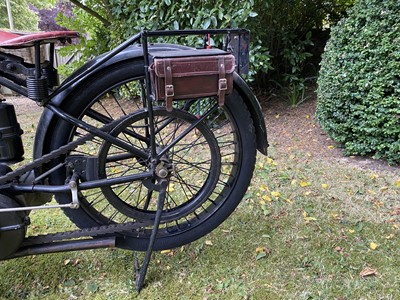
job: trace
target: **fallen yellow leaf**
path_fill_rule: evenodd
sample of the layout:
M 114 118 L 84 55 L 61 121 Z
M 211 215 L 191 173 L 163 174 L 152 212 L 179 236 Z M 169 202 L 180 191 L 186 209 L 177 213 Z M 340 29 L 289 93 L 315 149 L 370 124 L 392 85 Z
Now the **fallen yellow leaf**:
M 260 190 L 264 191 L 268 191 L 269 190 L 267 186 L 265 184 L 261 184 L 259 188 Z
M 327 184 L 321 184 L 322 188 L 324 189 L 328 189 L 329 187 L 329 185 Z
M 276 191 L 272 191 L 271 194 L 273 196 L 277 198 L 279 198 L 281 196 L 280 192 Z
M 378 246 L 379 245 L 373 242 L 370 243 L 370 248 L 373 250 L 377 249 Z
M 379 175 L 374 173 L 370 175 L 371 180 L 372 179 L 376 179 L 379 178 Z
M 276 166 L 277 164 L 272 158 L 268 157 L 266 159 L 266 163 L 271 165 Z
M 331 145 L 329 145 L 328 148 L 330 149 L 334 149 L 335 147 Z
M 395 185 L 396 187 L 400 188 L 400 179 L 396 181 Z
M 256 249 L 256 253 L 264 252 L 264 247 L 257 247 Z
M 389 189 L 389 187 L 388 186 L 384 186 L 380 188 L 380 192 L 383 192 Z
M 289 199 L 285 199 L 286 202 L 290 204 L 293 204 L 293 200 Z
M 268 202 L 271 202 L 272 201 L 271 197 L 267 196 L 269 195 L 265 195 L 261 198 Z
M 352 229 L 347 230 L 350 232 L 348 233 L 354 233 L 356 231 Z
M 78 258 L 76 259 L 75 259 L 72 265 L 75 266 L 76 266 L 80 263 L 80 259 Z
M 170 183 L 167 189 L 167 192 L 171 192 L 170 193 L 174 191 L 175 189 L 174 188 L 174 184 L 172 183 Z
M 300 186 L 302 187 L 306 187 L 311 185 L 311 183 L 303 180 L 300 181 Z

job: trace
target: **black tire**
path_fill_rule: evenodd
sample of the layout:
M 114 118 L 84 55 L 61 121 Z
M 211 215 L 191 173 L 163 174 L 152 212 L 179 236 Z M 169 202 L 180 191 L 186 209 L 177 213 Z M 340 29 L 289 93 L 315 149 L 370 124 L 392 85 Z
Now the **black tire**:
M 208 151 L 205 158 L 195 154 L 196 163 L 192 163 L 184 157 L 170 159 L 175 164 L 185 162 L 192 173 L 199 165 L 205 163 L 201 167 L 207 175 L 200 176 L 201 183 L 191 193 L 183 192 L 187 199 L 166 207 L 155 245 L 155 250 L 168 249 L 189 243 L 210 232 L 225 220 L 234 210 L 243 198 L 251 179 L 254 167 L 256 154 L 256 141 L 253 123 L 245 102 L 235 89 L 227 98 L 224 107 L 220 107 L 203 122 L 196 126 L 194 133 L 200 135 L 201 139 L 193 139 L 186 144 L 196 146 L 201 143 Z M 143 119 L 145 114 L 140 97 L 136 96 L 133 89 L 140 90 L 140 85 L 131 82 L 139 82 L 143 77 L 143 61 L 135 60 L 113 65 L 82 84 L 62 103 L 62 108 L 69 114 L 94 125 L 99 126 L 126 115 L 111 133 L 117 137 L 123 135 L 124 130 L 139 120 Z M 139 203 L 131 200 L 133 193 L 123 199 L 113 188 L 101 188 L 81 192 L 81 207 L 77 210 L 65 209 L 65 214 L 79 227 L 83 228 L 113 223 L 140 221 L 148 221 L 154 219 L 154 206 L 140 207 Z M 47 144 L 45 148 L 49 152 L 62 146 L 82 135 L 83 131 L 72 126 L 61 120 L 56 120 L 48 130 Z M 106 171 L 107 165 L 106 158 L 112 146 L 96 137 L 91 142 L 72 151 L 68 156 L 79 155 L 99 156 L 99 171 L 94 175 L 87 176 L 111 177 L 110 173 Z M 195 122 L 197 114 L 201 114 L 215 103 L 215 99 L 201 99 L 185 106 L 189 113 L 179 108 L 184 102 L 178 101 L 172 114 L 178 121 L 189 125 Z M 132 242 L 124 242 L 122 246 L 136 250 L 146 250 L 150 229 L 144 228 L 133 237 L 125 239 Z M 51 184 L 64 184 L 66 177 L 65 169 L 61 168 L 52 173 L 49 178 Z M 190 178 L 181 178 L 172 171 L 170 182 L 186 182 L 175 185 L 176 190 L 190 189 L 188 182 Z M 128 166 L 130 171 L 140 172 L 146 170 L 146 163 L 134 157 L 135 162 L 121 165 Z M 60 194 L 55 197 L 59 203 L 67 203 L 71 201 L 69 194 Z M 156 116 L 168 116 L 163 107 L 155 107 Z M 51 166 L 65 162 L 65 156 L 52 162 Z M 152 182 L 139 183 L 144 187 L 151 190 Z M 167 197 L 173 198 L 173 190 Z M 116 91 L 122 98 L 116 98 Z M 156 193 L 150 197 L 156 198 Z

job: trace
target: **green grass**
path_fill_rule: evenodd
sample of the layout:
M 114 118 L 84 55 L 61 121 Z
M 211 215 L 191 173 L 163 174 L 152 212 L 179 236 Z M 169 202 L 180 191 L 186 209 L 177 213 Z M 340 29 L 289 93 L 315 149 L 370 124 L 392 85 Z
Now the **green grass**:
M 400 299 L 400 250 L 399 185 L 400 175 L 392 173 L 379 173 L 332 161 L 319 160 L 299 151 L 285 152 L 272 148 L 268 158 L 259 155 L 252 184 L 241 204 L 232 216 L 212 233 L 193 243 L 167 253 L 155 253 L 145 281 L 145 287 L 139 295 L 135 292 L 133 278 L 133 256 L 131 252 L 117 249 L 97 250 L 35 256 L 0 262 L 0 299 L 344 299 Z M 33 212 L 30 233 L 35 234 L 74 228 L 58 209 Z M 376 270 L 374 275 L 363 277 L 359 274 L 368 268 Z M 33 122 L 26 121 L 25 133 L 33 132 Z
M 145 288 L 138 296 L 134 290 L 132 252 L 120 250 L 99 250 L 36 256 L 0 262 L 0 294 L 3 299 L 236 299 L 400 299 L 400 267 L 399 216 L 395 214 L 400 190 L 395 184 L 399 178 L 391 174 L 379 174 L 345 165 L 316 160 L 302 153 L 287 153 L 275 152 L 273 148 L 269 158 L 259 156 L 252 185 L 238 209 L 222 226 L 204 238 L 168 253 L 155 253 L 145 283 Z M 37 226 L 34 230 L 40 232 L 69 225 L 68 221 L 57 211 L 36 213 L 31 217 Z M 367 268 L 376 269 L 376 274 L 364 278 L 359 274 Z M 375 250 L 371 249 L 371 242 L 379 245 Z

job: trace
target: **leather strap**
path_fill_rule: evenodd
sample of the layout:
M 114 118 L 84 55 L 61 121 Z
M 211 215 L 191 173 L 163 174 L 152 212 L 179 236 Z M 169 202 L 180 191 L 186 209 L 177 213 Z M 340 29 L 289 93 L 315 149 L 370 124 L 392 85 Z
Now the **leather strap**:
M 174 87 L 172 83 L 172 71 L 171 60 L 169 59 L 165 59 L 164 62 L 165 82 L 165 93 L 166 109 L 168 112 L 172 111 L 172 102 L 174 95 Z
M 225 58 L 222 56 L 221 55 L 218 59 L 218 68 L 219 74 L 218 87 L 218 91 L 219 105 L 222 106 L 224 105 L 225 97 L 225 92 L 227 89 L 227 82 L 225 68 Z

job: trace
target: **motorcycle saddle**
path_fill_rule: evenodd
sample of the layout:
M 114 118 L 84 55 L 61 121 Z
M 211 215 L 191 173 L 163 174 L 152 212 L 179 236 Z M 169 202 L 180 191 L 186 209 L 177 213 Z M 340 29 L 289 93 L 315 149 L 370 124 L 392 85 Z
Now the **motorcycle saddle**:
M 0 31 L 0 47 L 7 48 L 21 48 L 33 46 L 35 43 L 39 42 L 40 44 L 53 43 L 58 41 L 63 42 L 68 41 L 73 38 L 78 38 L 79 36 L 78 32 L 74 31 L 57 31 L 41 32 L 25 34 L 19 34 L 6 31 Z

